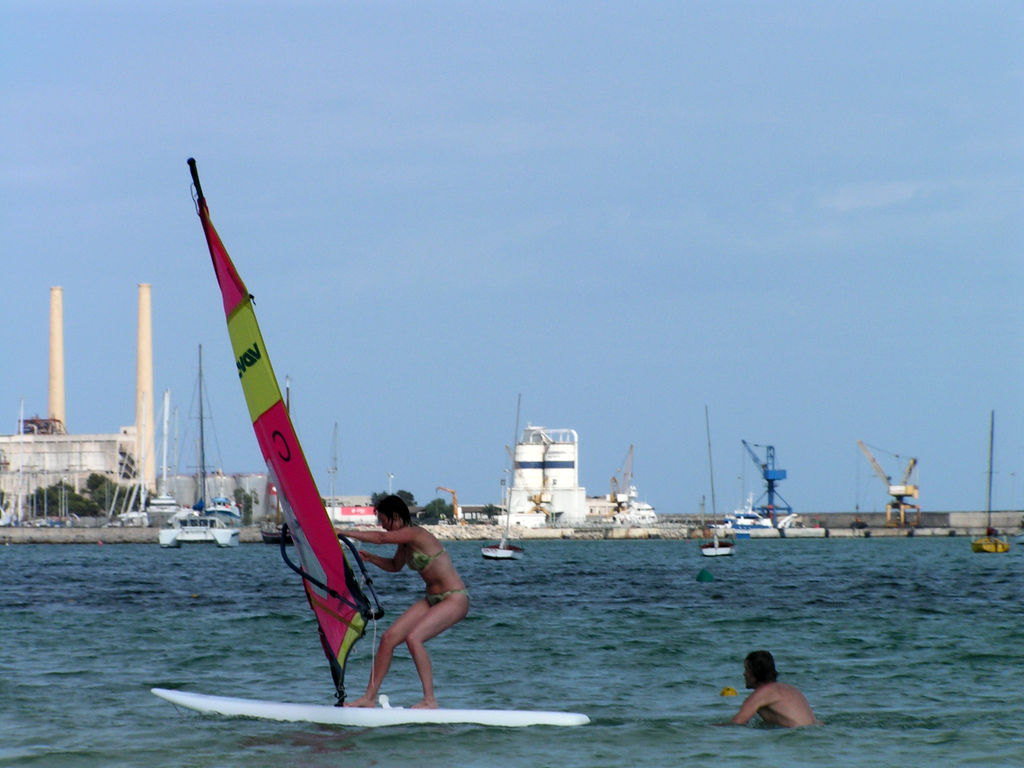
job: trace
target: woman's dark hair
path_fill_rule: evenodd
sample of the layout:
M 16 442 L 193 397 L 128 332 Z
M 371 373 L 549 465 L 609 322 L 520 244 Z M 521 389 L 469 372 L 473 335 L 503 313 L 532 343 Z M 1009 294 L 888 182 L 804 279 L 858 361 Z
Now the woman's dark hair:
M 396 495 L 390 495 L 378 500 L 375 505 L 375 510 L 377 514 L 392 521 L 399 519 L 407 526 L 411 525 L 411 516 L 407 505 L 403 499 Z
M 752 651 L 747 655 L 745 663 L 756 683 L 760 683 L 775 682 L 777 678 L 777 672 L 775 668 L 775 663 L 771 653 L 764 650 Z

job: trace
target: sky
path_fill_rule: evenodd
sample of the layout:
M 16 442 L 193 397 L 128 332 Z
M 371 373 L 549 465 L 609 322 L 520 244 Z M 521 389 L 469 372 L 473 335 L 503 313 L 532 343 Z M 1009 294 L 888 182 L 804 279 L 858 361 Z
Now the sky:
M 995 411 L 994 508 L 1024 506 L 1024 5 L 1018 2 L 501 2 L 69 2 L 0 0 L 3 321 L 0 432 L 47 410 L 49 288 L 63 287 L 67 427 L 72 433 L 110 433 L 134 420 L 137 284 L 152 284 L 155 390 L 170 390 L 180 473 L 193 472 L 199 345 L 212 420 L 207 454 L 227 472 L 265 471 L 239 387 L 217 288 L 191 194 L 186 158 L 195 156 L 212 219 L 249 289 L 277 377 L 288 378 L 293 420 L 322 493 L 369 494 L 393 486 L 426 503 L 446 485 L 466 504 L 497 503 L 517 423 L 577 430 L 580 480 L 590 495 L 606 493 L 633 445 L 633 478 L 641 497 L 666 514 L 711 510 L 708 423 L 719 514 L 764 488 L 744 440 L 761 456 L 773 445 L 783 498 L 799 513 L 884 510 L 887 492 L 856 444 L 862 439 L 892 476 L 917 457 L 923 510 L 985 509 L 990 411 Z

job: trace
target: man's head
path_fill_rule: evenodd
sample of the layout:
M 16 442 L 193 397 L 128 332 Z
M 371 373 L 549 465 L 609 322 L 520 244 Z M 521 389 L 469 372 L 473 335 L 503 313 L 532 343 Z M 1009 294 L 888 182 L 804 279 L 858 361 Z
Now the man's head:
M 744 665 L 744 675 L 746 686 L 750 688 L 755 688 L 759 685 L 776 681 L 777 677 L 774 660 L 772 654 L 764 649 L 748 653 Z

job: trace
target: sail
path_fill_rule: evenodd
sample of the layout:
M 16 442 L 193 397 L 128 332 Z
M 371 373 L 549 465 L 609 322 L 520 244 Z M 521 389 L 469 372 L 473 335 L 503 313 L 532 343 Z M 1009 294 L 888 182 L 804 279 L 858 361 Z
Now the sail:
M 279 490 L 282 511 L 298 555 L 299 565 L 289 564 L 301 573 L 307 596 L 318 623 L 321 642 L 329 662 L 339 700 L 344 701 L 344 669 L 351 647 L 363 634 L 368 619 L 381 613 L 372 609 L 355 576 L 325 508 L 289 417 L 256 320 L 252 299 L 211 222 L 208 208 L 200 186 L 194 159 L 189 159 L 197 200 L 197 207 L 220 289 L 237 370 L 258 442 L 273 482 Z M 359 557 L 351 547 L 353 558 Z

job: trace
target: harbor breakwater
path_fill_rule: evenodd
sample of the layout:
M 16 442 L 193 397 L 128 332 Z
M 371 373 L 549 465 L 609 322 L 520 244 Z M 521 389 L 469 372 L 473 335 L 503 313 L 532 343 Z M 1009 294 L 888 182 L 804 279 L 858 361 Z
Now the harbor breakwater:
M 921 526 L 885 526 L 884 513 L 857 516 L 835 513 L 815 519 L 812 526 L 773 530 L 756 531 L 752 537 L 793 539 L 814 538 L 863 538 L 977 536 L 985 534 L 988 518 L 985 512 L 929 513 L 942 519 L 923 519 Z M 708 538 L 711 532 L 696 519 L 679 519 L 644 527 L 602 526 L 520 528 L 512 530 L 512 538 L 520 541 L 541 540 L 632 540 L 655 539 L 682 540 Z M 44 527 L 21 526 L 0 528 L 0 544 L 85 544 L 158 543 L 157 527 L 106 527 L 94 526 Z M 504 528 L 498 525 L 471 524 L 424 526 L 442 540 L 489 541 L 500 539 Z M 992 513 L 992 525 L 1004 533 L 1017 534 L 1021 532 L 1021 511 Z M 262 543 L 259 526 L 245 526 L 240 529 L 240 544 Z

